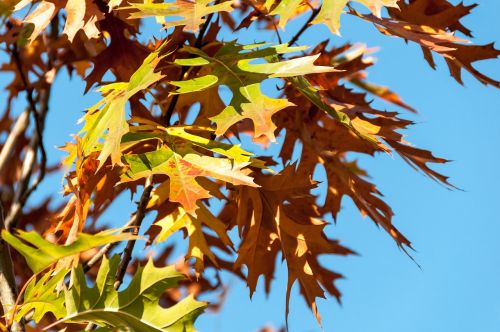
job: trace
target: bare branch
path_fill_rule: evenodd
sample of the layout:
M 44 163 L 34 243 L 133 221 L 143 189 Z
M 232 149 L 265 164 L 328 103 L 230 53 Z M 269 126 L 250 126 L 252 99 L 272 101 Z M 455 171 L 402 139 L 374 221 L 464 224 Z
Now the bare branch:
M 12 314 L 11 309 L 16 301 L 17 295 L 17 289 L 15 281 L 15 277 L 10 250 L 7 244 L 0 238 L 0 300 L 6 320 L 7 321 L 11 320 L 11 316 Z M 14 322 L 10 328 L 10 331 L 15 332 L 24 332 L 24 327 L 22 323 Z M 0 203 L 0 229 L 4 229 L 3 216 L 3 209 Z
M 139 229 L 145 216 L 145 210 L 148 202 L 150 198 L 153 187 L 152 183 L 152 177 L 148 177 L 146 180 L 145 186 L 137 207 L 135 214 L 135 219 L 132 225 L 132 231 L 135 236 L 139 233 Z M 123 281 L 123 278 L 126 272 L 126 270 L 132 258 L 132 253 L 135 246 L 136 240 L 129 240 L 123 253 L 122 258 L 115 277 L 115 288 L 118 289 Z
M 292 46 L 292 45 L 296 43 L 302 34 L 308 29 L 310 24 L 316 17 L 319 13 L 320 8 L 315 8 L 317 9 L 313 9 L 311 16 L 309 18 L 304 24 L 298 32 L 292 38 L 289 42 L 288 45 Z
M 0 174 L 2 174 L 5 170 L 6 165 L 8 165 L 8 162 L 16 145 L 16 144 L 25 131 L 29 124 L 29 110 L 25 110 L 17 119 L 16 122 L 12 128 L 9 135 L 6 140 L 0 153 Z
M 97 254 L 93 256 L 90 260 L 83 265 L 83 269 L 85 273 L 87 272 L 98 262 L 110 251 L 118 244 L 117 242 L 113 242 L 106 245 L 101 248 Z M 128 229 L 136 224 L 137 215 L 135 213 L 124 226 L 124 228 Z
M 26 91 L 26 96 L 30 111 L 34 118 L 35 130 L 30 141 L 24 160 L 19 181 L 12 204 L 4 221 L 5 228 L 10 231 L 15 227 L 24 206 L 29 197 L 43 180 L 46 173 L 47 156 L 43 141 L 43 132 L 45 123 L 45 119 L 49 109 L 49 103 L 51 92 L 52 80 L 44 82 L 45 87 L 40 91 L 36 102 L 33 94 L 33 90 L 23 67 L 20 55 L 16 44 L 10 49 L 22 82 Z M 48 49 L 47 74 L 55 69 L 54 63 L 56 56 L 55 48 Z M 50 37 L 53 41 L 57 38 L 59 29 L 58 26 L 59 22 L 57 14 L 51 22 L 51 28 Z M 37 178 L 30 184 L 33 172 L 37 164 L 37 152 L 40 151 L 39 173 Z M 36 108 L 38 103 L 39 109 Z

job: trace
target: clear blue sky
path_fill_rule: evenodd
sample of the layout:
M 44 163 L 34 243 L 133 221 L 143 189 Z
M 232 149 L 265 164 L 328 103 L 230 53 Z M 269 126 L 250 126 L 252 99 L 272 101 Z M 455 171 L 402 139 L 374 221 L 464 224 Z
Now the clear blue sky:
M 341 307 L 332 299 L 319 301 L 324 331 L 347 332 L 443 332 L 500 331 L 500 218 L 497 211 L 500 201 L 498 172 L 500 160 L 500 129 L 500 91 L 484 86 L 465 74 L 465 87 L 460 86 L 450 77 L 443 61 L 438 61 L 438 71 L 431 70 L 423 59 L 418 45 L 406 45 L 399 39 L 382 36 L 369 24 L 344 16 L 342 20 L 342 38 L 332 37 L 336 46 L 345 41 L 365 43 L 369 46 L 379 46 L 378 63 L 369 70 L 369 78 L 374 82 L 389 86 L 400 93 L 404 100 L 419 111 L 418 115 L 409 117 L 418 123 L 407 132 L 407 139 L 419 147 L 432 149 L 436 154 L 455 161 L 438 168 L 451 177 L 451 182 L 466 191 L 450 191 L 415 172 L 398 158 L 381 155 L 374 159 L 362 158 L 363 163 L 396 213 L 395 223 L 413 243 L 418 252 L 413 255 L 421 266 L 421 270 L 401 252 L 389 237 L 369 220 L 361 217 L 351 202 L 346 200 L 337 224 L 328 228 L 328 234 L 360 253 L 359 257 L 337 258 L 329 263 L 347 278 L 337 283 L 344 295 Z M 198 322 L 199 330 L 205 332 L 253 332 L 265 324 L 279 327 L 284 325 L 286 266 L 279 263 L 280 267 L 271 295 L 266 298 L 261 287 L 250 302 L 247 287 L 236 279 L 228 278 L 231 288 L 230 295 L 221 313 L 204 315 Z M 80 129 L 75 123 L 84 110 L 99 98 L 94 91 L 82 97 L 84 85 L 77 80 L 70 81 L 64 72 L 57 80 L 48 120 L 46 143 L 51 161 L 56 162 L 64 155 L 53 147 L 61 145 Z M 500 1 L 484 0 L 464 22 L 472 29 L 478 44 L 498 40 L 500 33 Z M 289 322 L 291 332 L 321 331 L 295 287 L 293 292 Z M 116 203 L 107 219 L 117 225 L 134 209 L 126 198 Z M 330 35 L 325 27 L 316 27 L 300 39 L 301 44 L 313 45 Z M 60 175 L 49 177 L 40 196 L 60 191 Z M 500 79 L 500 61 L 480 63 L 480 68 L 496 79 Z M 263 41 L 266 36 L 248 32 L 241 37 L 243 42 Z M 287 41 L 301 23 L 301 19 L 290 25 L 283 37 Z M 4 84 L 9 77 L 1 76 L 0 85 Z

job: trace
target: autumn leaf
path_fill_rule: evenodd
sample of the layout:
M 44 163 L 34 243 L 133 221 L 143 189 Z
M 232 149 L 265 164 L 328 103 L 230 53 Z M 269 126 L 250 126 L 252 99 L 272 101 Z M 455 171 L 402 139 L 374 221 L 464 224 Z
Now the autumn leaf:
M 66 21 L 64 26 L 63 33 L 67 35 L 69 40 L 72 41 L 78 31 L 82 30 L 89 39 L 98 37 L 100 33 L 96 23 L 104 18 L 104 14 L 99 9 L 97 5 L 92 0 L 68 0 L 65 6 L 61 3 L 56 3 L 49 1 L 41 1 L 35 9 L 25 18 L 23 22 L 28 25 L 26 34 L 29 38 L 29 43 L 33 42 L 48 25 L 57 12 L 64 7 L 67 14 Z M 27 0 L 16 3 L 14 10 L 20 10 L 32 2 L 32 0 Z
M 439 54 L 446 60 L 450 73 L 456 81 L 463 84 L 461 70 L 466 70 L 479 81 L 484 84 L 500 87 L 500 82 L 482 73 L 473 66 L 474 62 L 490 59 L 495 59 L 500 55 L 500 51 L 496 49 L 492 43 L 484 45 L 466 45 L 468 41 L 454 36 L 453 31 L 457 29 L 467 34 L 471 34 L 459 21 L 463 16 L 467 15 L 472 7 L 465 7 L 461 4 L 454 6 L 438 1 L 442 5 L 436 5 L 433 18 L 423 18 L 429 5 L 424 0 L 414 1 L 410 7 L 400 0 L 401 13 L 389 12 L 395 17 L 403 19 L 400 21 L 360 14 L 352 10 L 353 14 L 373 23 L 384 34 L 397 36 L 421 45 L 426 60 L 432 68 L 435 68 L 432 52 Z
M 467 19 L 475 5 L 441 0 L 167 0 L 80 0 L 5 0 L 0 3 L 0 42 L 6 55 L 0 59 L 0 72 L 7 77 L 3 110 L 0 116 L 0 198 L 6 229 L 1 233 L 0 252 L 7 253 L 0 261 L 0 330 L 13 332 L 50 330 L 141 331 L 194 331 L 194 320 L 208 305 L 194 300 L 195 295 L 211 300 L 210 309 L 218 310 L 226 297 L 228 276 L 246 282 L 252 297 L 261 282 L 269 294 L 281 260 L 286 271 L 286 320 L 294 284 L 320 323 L 316 299 L 330 296 L 340 301 L 337 269 L 322 259 L 354 254 L 330 235 L 346 201 L 383 232 L 407 255 L 414 245 L 400 229 L 393 208 L 365 162 L 367 158 L 400 157 L 412 168 L 447 188 L 457 189 L 437 168 L 449 160 L 409 143 L 407 128 L 415 123 L 405 113 L 417 111 L 380 78 L 373 82 L 369 73 L 376 64 L 373 45 L 339 40 L 343 12 L 356 24 L 372 23 L 383 35 L 418 44 L 431 68 L 436 68 L 435 55 L 443 58 L 456 82 L 463 83 L 464 70 L 483 84 L 500 87 L 500 83 L 477 66 L 479 62 L 497 58 L 500 53 L 493 44 L 474 44 L 460 36 L 473 37 Z M 53 100 L 84 82 L 82 97 L 96 84 L 103 98 L 84 113 L 82 130 L 61 148 L 68 156 L 56 165 L 46 136 L 55 130 L 49 120 L 57 107 Z M 55 187 L 44 178 L 65 169 L 62 185 Z M 324 39 L 310 49 L 300 43 L 313 35 Z M 284 34 L 277 31 L 304 14 L 293 30 Z M 145 252 L 140 250 L 139 233 L 149 238 Z M 395 183 L 410 196 L 412 192 L 399 177 Z M 184 254 L 173 267 L 166 267 L 180 252 Z M 122 229 L 109 230 L 109 218 Z M 66 112 L 83 112 L 70 103 Z M 119 209 L 115 209 L 118 197 L 131 197 L 128 204 L 119 198 Z M 151 30 L 150 18 L 163 26 Z M 64 132 L 66 123 L 59 121 L 56 129 Z M 254 44 L 242 44 L 247 38 L 255 38 Z M 120 253 L 108 260 L 111 249 Z M 321 28 L 324 24 L 335 36 Z M 127 245 L 115 248 L 121 240 Z M 420 207 L 415 200 L 409 206 Z
M 132 76 L 129 82 L 121 82 L 113 83 L 102 87 L 98 90 L 105 96 L 102 100 L 89 109 L 85 116 L 79 121 L 85 121 L 85 125 L 79 133 L 83 133 L 82 142 L 82 146 L 85 156 L 95 150 L 99 143 L 104 140 L 98 159 L 101 167 L 110 155 L 113 166 L 116 164 L 121 165 L 121 154 L 120 145 L 122 137 L 129 131 L 128 125 L 126 121 L 126 114 L 125 106 L 130 97 L 147 88 L 152 84 L 157 82 L 164 77 L 161 73 L 155 71 L 156 67 L 161 59 L 160 53 L 165 44 L 164 44 L 145 59 L 143 63 Z
M 58 9 L 54 3 L 47 1 L 43 1 L 38 4 L 38 6 L 24 19 L 24 23 L 28 25 L 25 27 L 25 31 L 24 35 L 29 35 L 29 43 L 32 43 L 38 36 L 49 24 L 52 19 L 55 15 Z
M 89 61 L 93 66 L 92 70 L 85 78 L 86 83 L 85 93 L 96 83 L 102 86 L 102 81 L 105 74 L 109 71 L 116 77 L 116 81 L 121 82 L 130 81 L 131 77 L 135 72 L 143 63 L 147 56 L 151 54 L 151 50 L 137 41 L 136 37 L 138 32 L 137 28 L 116 16 L 112 15 L 106 15 L 104 19 L 98 22 L 100 29 L 104 34 L 110 38 L 109 43 L 103 50 L 101 45 L 96 49 L 91 49 L 89 53 Z M 120 53 L 120 57 L 115 55 Z
M 324 290 L 340 299 L 340 294 L 333 282 L 342 276 L 325 268 L 318 262 L 318 256 L 322 254 L 330 254 L 345 255 L 353 253 L 335 241 L 327 238 L 324 232 L 325 222 L 319 219 L 319 213 L 309 204 L 300 206 L 298 202 L 313 202 L 314 198 L 309 192 L 317 185 L 306 176 L 300 176 L 300 171 L 295 170 L 294 165 L 289 165 L 279 174 L 271 176 L 261 176 L 256 179 L 261 188 L 242 187 L 239 192 L 238 209 L 236 220 L 242 240 L 235 266 L 247 265 L 248 270 L 247 281 L 251 295 L 255 290 L 258 279 L 261 275 L 265 278 L 266 291 L 270 290 L 270 283 L 274 274 L 274 264 L 281 250 L 287 263 L 288 277 L 286 314 L 288 315 L 288 305 L 292 286 L 297 280 L 303 295 L 319 321 L 320 319 L 316 304 L 316 297 L 324 298 Z
M 316 24 L 324 24 L 329 28 L 332 33 L 339 35 L 340 21 L 340 17 L 345 7 L 351 0 L 323 0 L 317 16 L 311 23 Z M 280 1 L 275 1 L 277 4 L 273 11 L 270 12 L 270 15 L 280 15 L 279 25 L 283 30 L 287 23 L 295 15 L 289 8 L 296 8 L 303 2 L 300 0 L 282 0 Z M 397 2 L 399 0 L 353 0 L 355 2 L 361 3 L 369 9 L 375 16 L 380 17 L 382 7 L 398 7 Z
M 198 208 L 198 201 L 202 199 L 211 197 L 210 192 L 200 184 L 197 179 L 199 177 L 209 177 L 236 185 L 257 186 L 249 175 L 249 170 L 243 169 L 250 164 L 247 162 L 237 163 L 225 158 L 216 158 L 200 154 L 193 150 L 187 147 L 175 147 L 175 150 L 163 144 L 161 148 L 155 151 L 137 155 L 125 155 L 125 160 L 129 167 L 122 181 L 131 181 L 147 177 L 156 174 L 163 174 L 168 176 L 170 181 L 169 200 L 180 203 L 187 212 L 195 216 Z
M 100 34 L 100 32 L 96 25 L 96 23 L 104 18 L 104 14 L 99 9 L 97 5 L 92 0 L 68 0 L 65 8 L 67 15 L 65 26 L 63 32 L 67 35 L 69 40 L 72 41 L 79 30 L 83 30 L 88 39 L 97 38 Z
M 215 0 L 198 0 L 194 1 L 186 0 L 177 0 L 174 2 L 154 3 L 148 0 L 144 0 L 144 3 L 130 3 L 130 5 L 121 9 L 133 10 L 128 18 L 135 19 L 153 16 L 161 18 L 164 28 L 179 26 L 184 26 L 185 29 L 196 32 L 201 24 L 205 22 L 204 17 L 210 14 L 221 12 L 228 12 L 232 11 L 232 7 L 233 1 L 227 1 L 217 2 L 211 5 Z M 163 16 L 170 19 L 163 20 Z
M 177 207 L 174 211 L 163 217 L 156 220 L 153 226 L 161 229 L 155 237 L 155 242 L 158 243 L 165 241 L 174 233 L 182 229 L 186 230 L 187 237 L 189 238 L 189 244 L 186 257 L 195 259 L 194 268 L 199 276 L 204 269 L 204 257 L 206 256 L 215 267 L 219 267 L 218 260 L 209 247 L 210 243 L 205 233 L 202 228 L 206 227 L 215 232 L 217 236 L 227 248 L 233 248 L 232 242 L 226 233 L 226 228 L 224 224 L 212 214 L 205 205 L 199 203 L 199 207 L 195 216 L 186 212 L 182 207 Z

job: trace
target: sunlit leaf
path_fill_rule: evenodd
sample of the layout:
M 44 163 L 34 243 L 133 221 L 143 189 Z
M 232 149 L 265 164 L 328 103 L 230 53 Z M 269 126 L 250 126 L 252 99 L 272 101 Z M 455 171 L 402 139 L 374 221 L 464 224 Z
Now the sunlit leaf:
M 68 245 L 59 245 L 49 242 L 36 232 L 32 231 L 28 232 L 17 230 L 14 235 L 5 230 L 2 230 L 2 239 L 8 243 L 25 258 L 27 263 L 35 274 L 41 271 L 65 257 L 80 253 L 99 246 L 111 243 L 127 240 L 134 238 L 130 233 L 111 229 L 95 234 L 80 233 L 74 242 Z

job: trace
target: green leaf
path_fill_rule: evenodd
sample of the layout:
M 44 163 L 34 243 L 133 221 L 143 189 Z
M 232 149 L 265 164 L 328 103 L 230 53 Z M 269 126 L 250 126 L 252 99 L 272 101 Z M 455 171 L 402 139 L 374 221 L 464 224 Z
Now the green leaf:
M 240 88 L 240 92 L 249 102 L 240 104 L 242 111 L 238 112 L 234 106 L 228 106 L 219 114 L 210 119 L 215 122 L 217 126 L 216 134 L 221 135 L 227 131 L 231 125 L 247 118 L 252 120 L 254 124 L 254 137 L 267 136 L 271 141 L 275 141 L 274 133 L 276 126 L 272 120 L 272 116 L 279 111 L 290 106 L 295 105 L 286 99 L 278 99 L 265 96 L 260 89 L 260 84 L 254 84 Z
M 238 62 L 238 67 L 245 71 L 255 73 L 267 74 L 269 78 L 282 78 L 305 75 L 309 74 L 331 72 L 335 71 L 332 67 L 322 66 L 315 66 L 314 63 L 321 54 L 317 54 L 315 55 L 302 57 L 284 61 L 261 64 L 253 64 L 249 63 L 254 59 L 246 59 Z
M 183 66 L 201 66 L 210 64 L 211 63 L 207 60 L 201 57 L 193 57 L 195 58 L 180 59 L 176 59 L 174 62 L 175 64 Z
M 323 0 L 321 8 L 316 18 L 312 22 L 312 24 L 318 24 L 323 23 L 329 28 L 331 32 L 335 34 L 340 35 L 339 28 L 340 30 L 340 17 L 349 0 Z
M 171 136 L 181 138 L 196 146 L 200 147 L 208 151 L 219 154 L 232 159 L 238 163 L 249 163 L 253 166 L 261 168 L 265 168 L 264 162 L 255 158 L 252 158 L 253 154 L 241 148 L 240 144 L 228 144 L 210 139 L 187 132 L 186 129 L 196 130 L 198 128 L 194 127 L 171 126 L 166 129 L 167 134 Z
M 20 321 L 24 316 L 33 311 L 32 319 L 37 323 L 48 313 L 52 313 L 56 319 L 60 319 L 66 315 L 65 300 L 64 295 L 56 289 L 63 282 L 65 277 L 70 271 L 66 269 L 61 269 L 54 275 L 54 271 L 49 271 L 42 276 L 40 280 L 32 279 L 26 287 L 23 297 L 23 302 L 15 316 L 15 321 Z
M 51 265 L 55 263 L 62 258 L 77 254 L 86 251 L 95 247 L 107 244 L 136 238 L 131 233 L 125 232 L 125 233 L 120 230 L 112 229 L 93 234 L 80 233 L 74 242 L 68 245 L 58 245 L 45 240 L 41 235 L 34 231 L 27 232 L 20 230 L 16 230 L 16 236 L 2 229 L 2 239 L 19 252 L 25 258 L 28 265 L 34 273 L 40 272 Z
M 254 137 L 267 136 L 270 141 L 275 141 L 274 131 L 275 126 L 271 118 L 273 114 L 293 104 L 286 99 L 277 99 L 266 96 L 261 92 L 260 85 L 267 78 L 286 78 L 316 73 L 331 72 L 335 70 L 331 67 L 313 65 L 318 55 L 302 57 L 280 61 L 279 55 L 304 50 L 304 47 L 289 47 L 285 44 L 270 47 L 265 44 L 239 45 L 233 42 L 223 44 L 214 56 L 209 56 L 199 49 L 187 46 L 181 50 L 197 56 L 194 60 L 188 61 L 181 59 L 173 63 L 185 66 L 204 66 L 204 71 L 210 74 L 185 81 L 172 81 L 171 84 L 180 87 L 175 93 L 199 93 L 216 85 L 224 85 L 231 89 L 233 96 L 229 105 L 221 111 L 221 113 L 211 118 L 217 125 L 216 135 L 222 135 L 234 124 L 244 119 L 251 119 L 255 128 Z
M 204 75 L 206 76 L 198 77 L 193 79 L 182 81 L 172 81 L 169 83 L 175 86 L 179 88 L 172 93 L 174 94 L 179 94 L 200 91 L 207 89 L 217 84 L 218 80 L 217 76 L 211 75 Z
M 189 240 L 189 244 L 187 256 L 195 259 L 194 267 L 197 273 L 202 273 L 204 266 L 204 257 L 208 257 L 214 266 L 218 267 L 218 261 L 213 252 L 209 249 L 210 246 L 203 231 L 203 226 L 209 227 L 215 233 L 225 246 L 232 248 L 232 242 L 228 236 L 225 224 L 211 213 L 209 209 L 201 203 L 196 218 L 188 213 L 181 207 L 179 207 L 171 213 L 156 221 L 155 225 L 161 229 L 158 235 L 155 239 L 155 243 L 159 243 L 165 241 L 174 233 L 185 227 Z
M 104 257 L 99 270 L 94 287 L 89 287 L 83 270 L 80 266 L 72 271 L 72 286 L 65 291 L 67 315 L 47 328 L 62 322 L 81 323 L 91 322 L 104 328 L 103 332 L 109 329 L 117 329 L 125 331 L 156 332 L 194 332 L 194 322 L 197 316 L 203 312 L 206 303 L 196 301 L 191 295 L 169 308 L 164 308 L 159 305 L 159 298 L 167 289 L 177 286 L 178 282 L 183 279 L 184 275 L 176 271 L 173 266 L 158 268 L 154 266 L 151 259 L 144 267 L 139 267 L 127 288 L 120 292 L 114 289 L 115 276 L 120 260 L 120 255 L 115 255 L 109 260 Z

